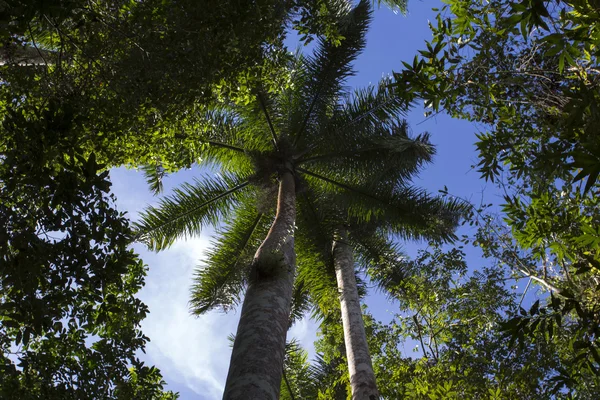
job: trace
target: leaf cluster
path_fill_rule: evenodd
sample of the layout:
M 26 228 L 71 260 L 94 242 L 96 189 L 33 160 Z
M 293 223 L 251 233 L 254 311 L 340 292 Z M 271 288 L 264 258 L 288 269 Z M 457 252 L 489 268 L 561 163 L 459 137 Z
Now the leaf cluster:
M 0 397 L 8 399 L 174 399 L 178 395 L 163 391 L 164 381 L 155 367 L 145 365 L 137 357 L 137 351 L 143 351 L 148 339 L 140 330 L 140 323 L 149 310 L 135 295 L 144 284 L 146 267 L 129 246 L 134 239 L 127 218 L 114 207 L 115 197 L 109 194 L 111 183 L 93 153 L 85 158 L 78 146 L 73 114 L 56 103 L 36 108 L 14 102 L 4 108 L 6 115 L 0 128 L 0 344 Z
M 412 63 L 404 63 L 405 69 L 395 75 L 395 86 L 408 92 L 407 101 L 422 98 L 433 112 L 445 111 L 454 116 L 481 123 L 487 132 L 478 135 L 479 170 L 486 179 L 497 180 L 503 170 L 533 186 L 556 179 L 585 182 L 582 188 L 585 193 L 592 191 L 598 176 L 597 141 L 594 127 L 598 126 L 598 45 L 600 38 L 596 22 L 599 16 L 597 7 L 586 1 L 525 1 L 518 3 L 504 1 L 472 2 L 459 0 L 449 2 L 440 12 L 431 28 L 434 38 Z

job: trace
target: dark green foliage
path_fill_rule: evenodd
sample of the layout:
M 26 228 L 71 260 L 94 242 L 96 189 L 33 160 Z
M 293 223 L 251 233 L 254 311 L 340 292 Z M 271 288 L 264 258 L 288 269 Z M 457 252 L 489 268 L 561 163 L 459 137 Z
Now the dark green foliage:
M 125 216 L 115 209 L 107 172 L 103 172 L 93 153 L 85 158 L 77 144 L 71 106 L 55 100 L 37 108 L 14 103 L 4 108 L 5 114 L 0 133 L 0 306 L 0 397 L 4 399 L 172 399 L 178 396 L 163 391 L 164 383 L 158 370 L 139 361 L 136 354 L 149 340 L 138 328 L 149 310 L 135 295 L 144 284 L 146 267 L 129 246 L 133 240 L 133 233 Z
M 248 5 L 237 2 L 155 1 L 103 0 L 91 2 L 77 0 L 42 2 L 27 0 L 6 0 L 0 8 L 0 55 L 2 80 L 11 83 L 1 89 L 10 91 L 11 99 L 26 96 L 27 101 L 35 102 L 50 97 L 70 98 L 76 114 L 80 143 L 85 153 L 95 152 L 100 161 L 110 166 L 128 165 L 132 166 L 151 165 L 167 173 L 196 163 L 204 144 L 199 135 L 207 126 L 205 106 L 233 98 L 247 103 L 253 97 L 249 90 L 259 82 L 267 91 L 286 85 L 287 76 L 282 69 L 290 58 L 283 45 L 286 29 L 291 24 L 307 27 L 305 33 L 311 35 L 324 35 L 333 41 L 340 42 L 334 21 L 348 9 L 347 1 L 290 1 L 261 0 Z
M 566 392 L 584 398 L 596 398 L 600 373 L 597 328 L 598 269 L 600 252 L 598 245 L 598 174 L 600 170 L 598 129 L 600 125 L 598 55 L 600 9 L 596 1 L 473 1 L 453 0 L 446 5 L 431 28 L 435 37 L 411 64 L 405 63 L 405 70 L 395 75 L 394 90 L 405 90 L 407 102 L 421 97 L 432 108 L 427 114 L 444 110 L 453 116 L 481 123 L 485 131 L 477 135 L 478 169 L 484 178 L 493 181 L 506 193 L 501 222 L 492 216 L 482 214 L 470 222 L 479 226 L 476 242 L 487 256 L 509 267 L 514 276 L 527 278 L 550 293 L 531 305 L 525 306 L 530 311 L 508 317 L 504 330 L 514 346 L 527 347 L 535 343 L 552 349 L 557 360 L 556 375 L 546 382 L 557 397 Z
M 434 38 L 412 63 L 405 63 L 405 70 L 395 75 L 397 89 L 405 91 L 407 102 L 420 97 L 433 109 L 429 113 L 443 110 L 454 116 L 482 123 L 490 130 L 478 136 L 479 170 L 486 179 L 496 180 L 503 169 L 530 185 L 546 181 L 563 180 L 582 181 L 582 191 L 592 191 L 600 169 L 597 127 L 600 121 L 598 59 L 600 32 L 597 27 L 600 11 L 594 1 L 525 1 L 518 3 L 499 1 L 494 2 L 453 0 L 444 8 L 449 14 L 439 13 L 436 24 L 431 25 Z
M 376 321 L 366 312 L 364 316 L 371 354 L 380 392 L 384 399 L 546 399 L 552 396 L 552 379 L 559 364 L 552 345 L 530 343 L 520 348 L 512 348 L 499 328 L 506 314 L 514 315 L 518 299 L 504 285 L 510 271 L 500 268 L 484 268 L 480 271 L 469 272 L 462 251 L 454 248 L 444 252 L 436 245 L 427 250 L 421 251 L 415 260 L 404 259 L 405 279 L 387 285 L 388 292 L 401 308 L 391 321 L 384 323 Z M 313 373 L 309 393 L 297 395 L 297 399 L 345 399 L 348 388 L 346 363 L 341 325 L 335 317 L 321 325 L 318 342 L 314 345 L 319 354 L 310 366 L 306 364 L 291 370 L 288 375 L 293 382 L 295 371 L 299 371 L 300 379 L 309 371 Z M 410 357 L 410 346 L 417 349 Z

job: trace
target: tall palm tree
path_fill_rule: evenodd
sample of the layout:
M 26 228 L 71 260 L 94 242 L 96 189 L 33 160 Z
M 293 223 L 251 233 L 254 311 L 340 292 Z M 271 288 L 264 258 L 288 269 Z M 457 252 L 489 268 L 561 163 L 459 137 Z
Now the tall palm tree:
M 261 240 L 261 244 L 249 262 L 247 288 L 234 345 L 223 399 L 278 399 L 283 364 L 286 334 L 288 329 L 295 272 L 294 232 L 296 216 L 296 192 L 303 190 L 307 183 L 298 167 L 302 158 L 312 154 L 325 127 L 317 124 L 335 109 L 344 79 L 352 73 L 350 64 L 364 46 L 364 36 L 370 17 L 369 3 L 361 2 L 348 15 L 340 29 L 345 39 L 338 47 L 322 41 L 313 58 L 297 58 L 292 87 L 270 97 L 258 91 L 255 102 L 226 110 L 214 110 L 209 117 L 215 124 L 214 129 L 200 137 L 211 145 L 205 155 L 206 160 L 218 163 L 224 173 L 220 176 L 206 177 L 191 184 L 186 184 L 171 196 L 162 200 L 160 206 L 145 211 L 138 228 L 149 247 L 158 250 L 166 248 L 178 237 L 197 234 L 207 224 L 217 225 L 223 219 L 228 221 L 232 235 L 228 240 Z M 273 203 L 276 204 L 275 217 L 271 220 Z M 207 280 L 221 278 L 204 274 Z
M 404 159 L 396 156 L 407 151 L 416 142 L 407 139 L 396 116 L 402 108 L 402 101 L 388 90 L 366 92 L 359 108 L 345 101 L 344 80 L 353 73 L 351 63 L 362 49 L 370 14 L 368 2 L 363 1 L 356 6 L 341 23 L 340 30 L 345 39 L 337 46 L 321 41 L 312 57 L 298 56 L 291 67 L 290 86 L 268 96 L 258 90 L 254 102 L 206 112 L 214 127 L 199 137 L 210 145 L 205 153 L 205 161 L 217 164 L 223 172 L 217 176 L 205 176 L 194 183 L 185 185 L 144 213 L 138 227 L 149 247 L 161 251 L 180 237 L 198 234 L 203 226 L 225 221 L 224 234 L 219 236 L 204 269 L 199 272 L 193 304 L 199 313 L 216 306 L 234 304 L 240 299 L 243 288 L 247 287 L 243 303 L 224 394 L 224 399 L 275 399 L 278 395 L 284 356 L 285 340 L 291 313 L 298 314 L 303 307 L 292 309 L 292 299 L 303 292 L 301 285 L 294 288 L 296 270 L 295 236 L 297 204 L 302 211 L 309 195 L 320 197 L 328 193 L 338 199 L 350 216 L 367 220 L 406 213 L 407 203 L 403 197 L 414 192 L 410 187 L 395 188 L 392 200 L 380 197 L 367 186 L 359 187 L 364 177 L 381 176 L 380 182 L 395 182 L 404 176 Z
M 298 222 L 299 228 L 304 225 L 312 227 L 313 234 L 305 238 L 312 243 L 299 246 L 299 260 L 306 256 L 302 250 L 309 249 L 313 260 L 311 265 L 300 262 L 298 282 L 310 292 L 309 296 L 326 313 L 336 299 L 339 303 L 333 307 L 340 310 L 353 399 L 364 399 L 379 398 L 365 333 L 355 272 L 354 253 L 358 255 L 359 263 L 371 272 L 371 276 L 382 287 L 388 286 L 388 281 L 401 279 L 406 273 L 399 249 L 388 237 L 390 233 L 405 239 L 423 239 L 446 242 L 454 237 L 453 233 L 461 215 L 466 211 L 458 202 L 445 202 L 441 199 L 431 197 L 426 193 L 406 186 L 410 177 L 424 163 L 430 161 L 433 154 L 433 147 L 429 146 L 426 135 L 416 139 L 414 144 L 403 152 L 405 178 L 383 184 L 372 176 L 366 177 L 359 187 L 370 189 L 368 193 L 375 193 L 378 199 L 384 199 L 394 206 L 392 211 L 366 219 L 355 216 L 340 208 L 344 199 L 335 199 L 328 195 L 311 203 L 312 212 L 300 214 L 307 220 Z

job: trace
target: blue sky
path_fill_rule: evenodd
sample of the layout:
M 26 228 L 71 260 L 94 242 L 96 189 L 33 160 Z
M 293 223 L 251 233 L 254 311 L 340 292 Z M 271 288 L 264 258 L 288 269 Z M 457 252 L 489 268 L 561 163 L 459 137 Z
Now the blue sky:
M 228 337 L 236 328 L 239 314 L 234 311 L 228 314 L 213 312 L 196 319 L 189 314 L 188 301 L 193 272 L 209 243 L 211 231 L 207 230 L 200 238 L 177 242 L 172 248 L 161 253 L 150 253 L 141 246 L 135 247 L 149 267 L 147 283 L 140 296 L 151 310 L 143 325 L 143 332 L 152 339 L 143 360 L 160 368 L 171 389 L 180 392 L 182 400 L 195 399 L 220 399 L 230 357 Z M 477 162 L 473 142 L 480 127 L 442 115 L 425 120 L 422 109 L 416 108 L 407 118 L 414 134 L 429 131 L 438 151 L 434 161 L 414 180 L 414 184 L 435 192 L 446 186 L 452 194 L 478 202 L 483 192 L 486 202 L 497 202 L 494 188 L 482 181 L 472 167 Z M 357 75 L 348 81 L 349 86 L 360 87 L 377 82 L 384 76 L 401 68 L 401 62 L 410 60 L 431 36 L 427 20 L 434 20 L 435 14 L 430 8 L 442 5 L 436 1 L 410 1 L 408 16 L 397 15 L 383 7 L 376 12 L 367 39 L 366 49 L 355 64 Z M 112 171 L 113 188 L 118 198 L 117 206 L 135 220 L 144 206 L 158 202 L 150 193 L 141 173 L 120 168 Z M 370 310 L 378 319 L 388 319 L 395 310 L 393 305 L 389 305 L 382 294 L 373 293 L 366 299 Z M 303 320 L 293 328 L 288 338 L 295 337 L 312 352 L 312 348 L 316 327 L 311 321 Z M 198 170 L 193 169 L 172 175 L 165 181 L 165 194 L 183 182 L 191 180 Z M 407 243 L 404 248 L 409 255 L 415 255 L 418 248 L 424 247 L 425 243 Z M 471 250 L 468 254 L 471 264 L 480 263 L 478 254 Z M 412 349 L 407 347 L 408 355 L 413 355 Z

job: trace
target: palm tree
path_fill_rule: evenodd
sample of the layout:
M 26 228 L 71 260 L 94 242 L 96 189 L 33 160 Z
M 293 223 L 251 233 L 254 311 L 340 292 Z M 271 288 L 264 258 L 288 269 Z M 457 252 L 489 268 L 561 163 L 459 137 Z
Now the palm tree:
M 439 198 L 432 198 L 426 193 L 407 186 L 409 180 L 422 164 L 431 160 L 434 148 L 428 144 L 427 135 L 419 136 L 403 153 L 404 165 L 404 176 L 393 182 L 383 184 L 372 176 L 366 177 L 359 187 L 369 188 L 368 193 L 376 193 L 376 198 L 383 199 L 394 206 L 386 213 L 368 218 L 351 210 L 342 210 L 343 199 L 322 198 L 311 205 L 312 212 L 302 214 L 308 221 L 300 221 L 299 227 L 305 225 L 313 228 L 313 234 L 305 238 L 312 243 L 299 246 L 299 260 L 306 256 L 302 250 L 309 249 L 313 260 L 310 265 L 300 262 L 298 282 L 310 292 L 309 296 L 321 309 L 323 313 L 329 312 L 328 308 L 340 309 L 353 399 L 364 399 L 379 398 L 365 333 L 355 272 L 354 252 L 359 256 L 359 263 L 366 267 L 377 284 L 384 288 L 390 283 L 403 278 L 406 273 L 399 249 L 388 237 L 390 233 L 403 239 L 424 239 L 436 241 L 447 241 L 454 238 L 453 231 L 460 217 L 466 210 L 456 202 L 445 202 Z M 407 126 L 403 123 L 402 128 L 408 145 Z M 339 312 L 335 312 L 333 318 L 338 317 Z M 337 281 L 337 288 L 331 283 Z M 336 299 L 338 304 L 332 305 Z
M 351 63 L 364 46 L 364 36 L 370 17 L 369 3 L 364 1 L 356 6 L 341 23 L 340 29 L 345 39 L 337 46 L 321 41 L 312 57 L 297 56 L 291 68 L 290 86 L 269 96 L 258 89 L 254 102 L 206 112 L 213 126 L 200 137 L 210 145 L 204 159 L 219 166 L 223 172 L 217 176 L 205 176 L 192 184 L 187 184 L 145 212 L 138 226 L 144 240 L 153 249 L 162 251 L 180 237 L 198 234 L 204 226 L 226 221 L 215 247 L 210 251 L 205 268 L 200 271 L 192 302 L 197 313 L 220 305 L 229 306 L 239 301 L 243 288 L 247 287 L 235 341 L 224 395 L 225 399 L 277 399 L 280 385 L 286 337 L 291 314 L 300 314 L 306 306 L 292 308 L 292 298 L 302 298 L 303 284 L 294 286 L 296 271 L 296 255 L 294 248 L 297 205 L 302 214 L 310 212 L 309 197 L 322 198 L 327 194 L 340 201 L 341 208 L 354 218 L 368 220 L 406 214 L 406 202 L 402 196 L 412 193 L 413 189 L 394 187 L 392 200 L 378 196 L 385 190 L 369 192 L 370 187 L 358 184 L 379 175 L 378 182 L 396 182 L 405 175 L 403 154 L 417 142 L 407 139 L 396 116 L 402 109 L 402 101 L 387 89 L 366 91 L 358 103 L 345 102 L 344 81 L 352 72 Z M 310 234 L 312 229 L 303 225 L 297 229 Z
M 206 161 L 218 163 L 224 173 L 220 176 L 206 177 L 191 184 L 186 184 L 173 195 L 162 200 L 158 207 L 148 209 L 142 217 L 138 228 L 149 247 L 156 250 L 166 249 L 178 237 L 198 234 L 203 226 L 227 220 L 232 235 L 226 239 L 230 242 L 263 240 L 248 265 L 247 288 L 232 354 L 224 395 L 224 399 L 278 399 L 283 364 L 286 334 L 288 330 L 295 272 L 294 234 L 296 215 L 296 192 L 304 190 L 308 183 L 299 168 L 302 159 L 313 153 L 332 126 L 318 125 L 336 108 L 344 79 L 352 73 L 350 64 L 364 46 L 364 37 L 370 17 L 369 4 L 363 1 L 350 12 L 340 28 L 345 40 L 338 46 L 321 42 L 313 58 L 297 57 L 291 87 L 269 97 L 258 90 L 256 101 L 244 106 L 235 106 L 227 110 L 212 110 L 209 116 L 215 128 L 201 137 L 211 145 L 205 155 Z M 206 280 L 224 278 L 207 272 L 202 274 Z M 226 270 L 231 260 L 222 266 L 225 275 L 239 272 Z M 269 224 L 274 202 L 276 210 L 273 222 Z M 395 111 L 395 102 L 384 108 Z

